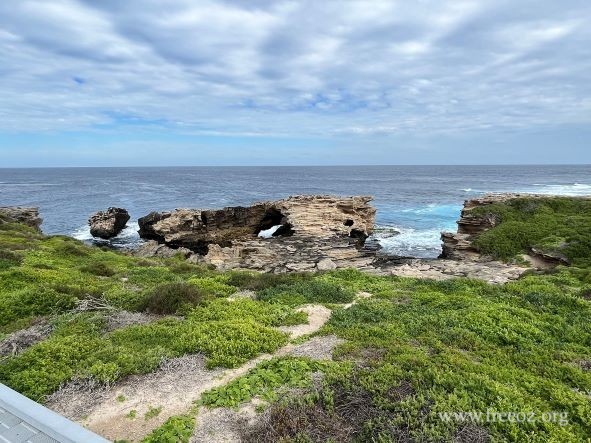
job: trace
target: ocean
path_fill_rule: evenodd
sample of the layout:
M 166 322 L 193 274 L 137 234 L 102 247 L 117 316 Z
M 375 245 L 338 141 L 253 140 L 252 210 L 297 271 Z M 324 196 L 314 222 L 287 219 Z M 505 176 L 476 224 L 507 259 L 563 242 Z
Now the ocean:
M 112 243 L 116 247 L 133 245 L 140 241 L 137 235 L 137 219 L 150 212 L 180 208 L 220 208 L 225 206 L 248 205 L 258 201 L 278 199 L 299 194 L 373 195 L 377 213 L 377 228 L 375 236 L 387 254 L 428 258 L 440 254 L 440 230 L 456 230 L 456 223 L 464 200 L 489 192 L 524 192 L 567 195 L 591 195 L 591 165 L 572 166 L 346 166 L 324 167 L 175 167 L 0 169 L 0 205 L 39 206 L 43 221 L 42 230 L 49 234 L 63 234 L 87 241 L 91 240 L 87 220 L 92 213 L 113 206 L 126 207 L 132 218 L 128 226 Z

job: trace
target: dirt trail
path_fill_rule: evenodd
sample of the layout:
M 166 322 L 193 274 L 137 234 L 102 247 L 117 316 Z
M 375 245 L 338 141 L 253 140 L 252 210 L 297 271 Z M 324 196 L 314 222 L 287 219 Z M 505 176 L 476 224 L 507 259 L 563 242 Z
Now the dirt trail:
M 262 361 L 278 356 L 288 355 L 294 348 L 294 344 L 288 344 L 272 354 L 263 354 L 236 369 L 227 369 L 209 370 L 205 368 L 205 359 L 201 356 L 187 356 L 172 360 L 168 365 L 151 374 L 131 377 L 112 388 L 108 394 L 104 396 L 92 411 L 82 422 L 86 427 L 108 439 L 124 439 L 135 441 L 140 439 L 164 422 L 170 416 L 184 413 L 192 407 L 193 403 L 204 392 L 215 387 L 222 386 L 243 375 Z M 330 319 L 331 310 L 321 305 L 307 305 L 298 309 L 308 313 L 309 324 L 278 328 L 290 335 L 291 339 L 314 333 Z M 152 408 L 163 408 L 156 417 L 146 420 L 145 415 Z
M 224 385 L 245 374 L 261 362 L 275 357 L 301 353 L 302 344 L 296 345 L 289 343 L 272 354 L 262 354 L 238 368 L 210 370 L 206 369 L 204 356 L 191 355 L 173 359 L 154 373 L 131 377 L 118 384 L 102 395 L 88 416 L 79 421 L 86 427 L 110 440 L 124 439 L 137 442 L 171 416 L 186 413 L 200 397 L 203 392 Z M 321 305 L 309 304 L 298 309 L 308 313 L 308 324 L 277 328 L 288 333 L 292 339 L 311 334 L 319 330 L 330 318 L 331 310 Z M 146 420 L 145 416 L 152 408 L 161 408 L 160 414 Z M 329 350 L 340 343 L 337 338 L 329 338 Z M 358 298 L 365 298 L 367 293 L 360 293 Z M 344 307 L 349 309 L 356 301 Z M 61 405 L 53 405 L 58 411 Z M 62 405 L 63 410 L 67 409 L 66 405 Z

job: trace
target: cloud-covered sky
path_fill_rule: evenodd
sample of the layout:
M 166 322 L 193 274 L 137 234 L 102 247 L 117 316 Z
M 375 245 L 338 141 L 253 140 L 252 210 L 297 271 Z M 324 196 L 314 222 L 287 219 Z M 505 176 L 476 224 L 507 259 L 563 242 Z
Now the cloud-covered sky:
M 0 2 L 0 166 L 211 164 L 290 164 L 591 163 L 591 5 L 590 1 L 424 0 L 408 1 L 192 0 L 7 0 Z

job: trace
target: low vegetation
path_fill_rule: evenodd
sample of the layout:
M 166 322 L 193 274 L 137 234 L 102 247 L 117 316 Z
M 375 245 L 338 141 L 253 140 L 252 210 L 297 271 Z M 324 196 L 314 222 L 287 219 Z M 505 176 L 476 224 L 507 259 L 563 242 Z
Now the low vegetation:
M 205 393 L 200 400 L 202 407 L 238 407 L 257 397 L 268 402 L 256 425 L 241 429 L 243 441 L 378 441 L 490 441 L 579 442 L 591 437 L 591 269 L 587 248 L 591 233 L 582 217 L 588 209 L 565 202 L 498 208 L 502 223 L 481 239 L 480 247 L 503 258 L 511 258 L 533 245 L 550 244 L 550 235 L 561 237 L 560 249 L 574 265 L 543 274 L 529 274 L 514 282 L 496 286 L 468 279 L 440 281 L 374 276 L 349 269 L 320 274 L 265 275 L 247 272 L 221 272 L 175 259 L 141 259 L 89 246 L 65 237 L 43 237 L 26 227 L 0 222 L 0 334 L 6 336 L 43 319 L 51 324 L 51 334 L 45 339 L 0 362 L 0 381 L 39 402 L 69 380 L 86 377 L 109 384 L 133 374 L 152 372 L 165 359 L 193 353 L 203 353 L 209 367 L 237 367 L 263 353 L 272 353 L 288 342 L 288 336 L 276 327 L 305 323 L 308 317 L 296 307 L 310 302 L 328 305 L 334 312 L 319 334 L 333 334 L 346 341 L 335 350 L 334 361 L 318 361 L 300 357 L 278 357 L 265 361 L 241 377 Z M 194 412 L 170 418 L 145 439 L 146 443 L 188 441 L 194 426 Z M 528 412 L 529 421 L 462 420 L 448 414 L 472 412 Z M 151 322 L 110 328 L 109 317 L 122 310 L 150 313 Z M 360 290 L 373 295 L 345 309 Z M 531 222 L 541 225 L 525 235 L 521 230 Z M 566 226 L 552 234 L 546 224 Z M 135 412 L 129 420 L 151 422 Z M 503 225 L 517 228 L 518 235 Z
M 489 254 L 497 258 L 506 260 L 511 259 L 520 254 L 529 252 L 532 247 L 549 254 L 556 254 L 565 258 L 575 266 L 591 268 L 591 199 L 581 199 L 565 197 L 550 197 L 546 198 L 519 198 L 474 209 L 475 213 L 492 214 L 501 222 L 495 227 L 484 233 L 477 239 L 476 244 L 482 252 Z
M 142 440 L 142 443 L 187 443 L 192 435 L 195 424 L 195 419 L 190 415 L 170 417 L 163 425 L 151 432 L 147 437 Z

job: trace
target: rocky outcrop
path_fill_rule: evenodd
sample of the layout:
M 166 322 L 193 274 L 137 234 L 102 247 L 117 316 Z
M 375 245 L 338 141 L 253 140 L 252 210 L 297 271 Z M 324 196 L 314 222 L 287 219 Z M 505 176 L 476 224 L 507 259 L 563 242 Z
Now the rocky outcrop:
M 126 209 L 111 207 L 104 211 L 100 211 L 93 215 L 89 218 L 90 232 L 93 237 L 98 237 L 104 239 L 109 239 L 118 235 L 125 227 L 130 218 L 130 217 Z
M 499 224 L 500 220 L 496 214 L 490 213 L 480 213 L 476 214 L 473 209 L 487 206 L 495 203 L 508 201 L 512 199 L 526 196 L 531 197 L 533 195 L 515 194 L 487 194 L 482 197 L 465 201 L 459 220 L 457 221 L 458 229 L 456 233 L 446 232 L 441 232 L 442 246 L 442 253 L 440 257 L 453 260 L 473 260 L 480 259 L 480 255 L 473 243 L 476 238 L 481 234 Z
M 141 238 L 149 240 L 134 253 L 142 257 L 183 255 L 191 263 L 213 265 L 220 270 L 245 269 L 276 273 L 291 272 L 326 271 L 342 268 L 354 268 L 376 274 L 433 278 L 438 280 L 464 276 L 483 279 L 492 283 L 502 283 L 518 277 L 526 268 L 495 262 L 408 259 L 387 257 L 376 252 L 376 248 L 366 247 L 365 240 L 374 231 L 375 209 L 370 205 L 371 197 L 296 196 L 277 201 L 257 203 L 248 207 L 235 207 L 213 210 L 180 209 L 169 212 L 154 212 L 139 220 Z
M 35 207 L 22 207 L 17 206 L 13 207 L 0 207 L 0 224 L 2 221 L 20 223 L 27 225 L 34 228 L 39 231 L 42 223 L 42 220 L 39 215 L 39 209 Z
M 474 241 L 484 232 L 497 226 L 501 221 L 498 215 L 491 212 L 481 211 L 475 213 L 474 209 L 485 207 L 492 204 L 505 202 L 516 199 L 523 198 L 530 200 L 553 198 L 553 196 L 538 194 L 502 193 L 498 194 L 487 194 L 482 197 L 465 201 L 458 224 L 458 229 L 456 233 L 446 232 L 441 232 L 442 246 L 441 258 L 456 260 L 486 260 L 486 257 L 481 257 L 477 249 L 474 245 Z M 569 264 L 567 257 L 560 253 L 560 246 L 558 250 L 546 251 L 539 248 L 531 248 L 528 255 L 523 258 L 527 260 L 548 265 Z
M 295 196 L 283 200 L 258 203 L 248 207 L 232 207 L 216 210 L 180 209 L 171 212 L 153 213 L 139 219 L 140 237 L 158 242 L 172 248 L 186 248 L 196 253 L 189 260 L 213 264 L 221 269 L 245 268 L 271 272 L 300 271 L 321 269 L 325 270 L 351 266 L 355 262 L 361 267 L 372 262 L 374 256 L 363 249 L 365 239 L 373 232 L 376 210 L 370 205 L 371 197 Z

